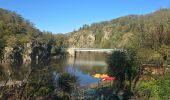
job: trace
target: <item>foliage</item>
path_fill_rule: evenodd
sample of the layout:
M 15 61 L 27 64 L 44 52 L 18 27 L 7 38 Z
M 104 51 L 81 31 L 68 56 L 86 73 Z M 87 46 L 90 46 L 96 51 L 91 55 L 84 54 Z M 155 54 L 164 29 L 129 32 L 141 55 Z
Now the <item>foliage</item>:
M 166 63 L 168 65 L 170 65 L 170 57 L 168 57 Z
M 23 91 L 22 98 L 27 99 L 31 99 L 39 97 L 45 97 L 49 98 L 57 96 L 55 94 L 55 88 L 56 90 L 55 83 L 54 79 L 51 73 L 49 68 L 47 67 L 42 67 L 41 65 L 41 68 L 34 68 L 30 74 L 28 78 L 29 78 L 27 82 L 21 87 L 20 87 L 22 91 L 23 88 Z
M 126 99 L 133 95 L 132 91 L 133 91 L 136 86 L 137 83 L 143 71 L 142 67 L 141 67 L 136 55 L 136 53 L 132 48 L 131 50 L 130 48 L 123 51 L 116 51 L 112 53 L 112 54 L 107 60 L 108 67 L 107 70 L 108 75 L 117 77 L 116 78 L 116 79 L 113 86 L 114 86 L 116 93 L 118 93 L 120 89 L 124 91 L 123 99 L 127 98 Z
M 169 49 L 170 41 L 170 9 L 168 8 L 164 8 L 152 13 L 144 15 L 130 15 L 108 21 L 96 23 L 89 25 L 85 25 L 78 30 L 70 33 L 68 36 L 69 46 L 78 47 L 89 48 L 87 47 L 104 48 L 123 48 L 129 46 L 127 47 L 134 48 L 137 52 L 137 56 L 143 60 L 153 60 L 158 61 L 158 59 L 160 63 L 165 63 L 170 54 L 169 53 L 170 47 Z M 93 36 L 94 40 L 89 43 L 88 40 L 89 42 L 91 36 Z
M 170 75 L 168 72 L 168 74 L 161 76 L 157 76 L 153 79 L 155 80 L 149 80 L 140 82 L 136 89 L 139 96 L 139 98 L 151 99 L 152 100 L 152 99 L 163 100 L 169 100 L 170 98 L 169 94 L 170 92 Z
M 124 75 L 127 68 L 126 69 L 127 65 L 127 56 L 125 52 L 120 51 L 117 51 L 113 52 L 113 53 L 110 57 L 110 59 L 109 57 L 107 61 L 108 67 L 108 73 L 110 76 L 114 76 L 119 80 L 123 79 L 126 77 Z
M 131 89 L 135 87 L 138 81 L 142 71 L 139 60 L 153 60 L 162 63 L 170 64 L 170 9 L 161 9 L 153 13 L 145 15 L 131 15 L 115 19 L 107 22 L 95 23 L 91 25 L 85 25 L 78 30 L 65 35 L 59 34 L 54 35 L 50 32 L 42 32 L 36 28 L 31 22 L 22 18 L 22 16 L 8 10 L 0 9 L 0 59 L 5 61 L 7 59 L 4 58 L 6 54 L 5 47 L 9 47 L 13 49 L 9 57 L 15 62 L 19 63 L 23 61 L 25 55 L 27 50 L 26 44 L 31 44 L 31 49 L 32 53 L 30 55 L 32 61 L 36 61 L 36 57 L 38 57 L 38 62 L 47 61 L 50 56 L 58 54 L 60 54 L 63 48 L 70 46 L 81 47 L 110 48 L 122 48 L 126 47 L 126 52 L 117 51 L 112 54 L 107 60 L 108 66 L 108 74 L 112 76 L 116 76 L 116 88 L 121 88 L 125 89 L 125 97 L 127 92 L 131 93 Z M 56 89 L 55 84 L 52 78 L 49 74 L 41 73 L 42 74 L 37 74 L 25 84 L 21 87 L 21 90 L 17 88 L 15 92 L 12 91 L 14 93 L 18 91 L 22 91 L 23 87 L 27 90 L 22 94 L 25 98 L 34 99 L 37 97 L 42 96 L 53 97 L 57 99 L 69 98 L 69 95 L 62 95 L 66 93 L 71 93 L 75 86 L 77 82 L 77 78 L 75 76 L 68 74 L 63 74 L 59 75 L 57 82 L 59 87 L 62 91 Z M 170 81 L 169 80 L 169 74 L 165 76 L 157 77 L 153 80 L 142 82 L 138 85 L 137 90 L 138 94 L 145 99 L 170 99 L 169 94 L 170 89 L 169 88 Z M 0 71 L 2 80 L 4 76 L 6 77 L 4 73 Z M 61 92 L 61 97 L 57 95 Z M 105 96 L 110 99 L 110 96 Z M 100 98 L 105 98 L 101 96 Z
M 16 63 L 20 62 L 22 65 L 23 60 L 26 59 L 25 57 L 31 56 L 31 61 L 36 61 L 36 57 L 37 55 L 39 59 L 38 61 L 40 62 L 45 59 L 46 59 L 51 56 L 51 50 L 55 49 L 56 50 L 60 49 L 63 47 L 64 43 L 63 44 L 65 37 L 65 35 L 60 36 L 56 35 L 54 35 L 50 32 L 41 32 L 40 30 L 36 29 L 32 23 L 27 20 L 25 20 L 22 16 L 10 11 L 3 9 L 0 8 L 0 60 L 3 61 L 7 61 L 8 59 L 12 59 L 13 62 L 11 63 Z M 6 51 L 5 47 L 13 49 L 9 52 L 6 52 Z M 62 52 L 55 51 L 54 54 L 54 55 L 59 54 Z M 27 46 L 27 44 L 30 44 L 30 46 Z M 20 55 L 15 57 L 14 55 Z M 58 41 L 62 41 L 63 42 L 56 42 Z M 18 48 L 20 49 L 15 49 Z M 31 54 L 29 53 L 32 52 Z
M 78 85 L 78 81 L 76 77 L 77 76 L 71 75 L 73 74 L 64 73 L 60 75 L 59 76 L 57 80 L 57 84 L 59 88 L 63 90 L 63 92 L 67 93 L 71 93 L 72 89 L 73 91 L 76 85 L 77 83 Z

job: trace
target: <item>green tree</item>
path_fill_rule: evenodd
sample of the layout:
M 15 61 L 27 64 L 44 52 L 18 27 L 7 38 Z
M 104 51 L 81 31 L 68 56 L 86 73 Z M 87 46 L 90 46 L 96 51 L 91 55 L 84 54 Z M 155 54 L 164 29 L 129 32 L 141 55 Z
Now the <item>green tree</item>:
M 126 53 L 121 51 L 116 51 L 112 53 L 112 54 L 107 60 L 108 67 L 107 72 L 109 75 L 110 76 L 115 76 L 118 83 L 117 85 L 119 85 L 116 87 L 121 88 L 123 89 L 124 88 L 125 76 L 126 72 L 128 68 L 128 58 Z
M 138 60 L 136 56 L 136 52 L 132 49 L 128 49 L 125 51 L 126 50 L 122 51 L 117 51 L 113 52 L 111 56 L 107 59 L 108 69 L 107 67 L 107 72 L 109 76 L 115 76 L 116 78 L 115 82 L 116 86 L 115 86 L 117 91 L 115 92 L 118 92 L 121 88 L 121 90 L 125 90 L 125 96 L 127 91 L 127 94 L 129 91 L 129 94 L 131 90 L 134 89 L 139 79 L 141 74 L 142 74 L 142 69 L 140 65 L 140 62 Z

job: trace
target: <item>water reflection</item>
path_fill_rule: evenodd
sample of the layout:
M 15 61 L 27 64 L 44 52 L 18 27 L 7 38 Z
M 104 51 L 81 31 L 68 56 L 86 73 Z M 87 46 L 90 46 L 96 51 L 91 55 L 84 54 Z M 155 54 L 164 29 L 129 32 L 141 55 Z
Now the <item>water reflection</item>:
M 11 66 L 11 64 L 0 64 L 0 81 L 5 81 L 9 80 L 9 78 L 13 79 L 14 80 L 20 80 L 24 79 L 25 76 L 30 69 L 30 65 L 29 64 L 25 64 L 21 66 Z
M 56 59 L 50 63 L 48 62 L 46 62 L 51 69 L 53 69 L 48 73 L 53 73 L 53 77 L 54 75 L 55 79 L 58 73 L 62 73 L 67 72 L 73 74 L 78 77 L 81 86 L 86 85 L 93 83 L 97 83 L 98 81 L 98 79 L 92 77 L 92 75 L 98 73 L 102 74 L 105 73 L 107 64 L 106 64 L 105 60 L 108 55 L 104 54 L 94 53 L 79 53 L 75 56 L 77 57 L 65 57 L 58 59 Z M 23 66 L 17 67 L 10 67 L 10 65 L 6 64 L 0 66 L 0 81 L 5 81 L 5 78 L 10 76 L 11 74 L 14 81 L 15 80 L 20 80 L 24 79 L 24 78 L 29 71 L 31 67 L 29 64 L 23 64 Z M 33 74 L 33 76 L 37 76 L 38 72 L 35 71 Z M 41 65 L 40 67 L 42 67 Z
M 69 57 L 61 59 L 59 60 L 62 60 L 57 62 L 59 63 L 55 63 L 57 64 L 52 66 L 56 69 L 56 71 L 55 69 L 56 73 L 60 73 L 67 72 L 73 74 L 79 78 L 80 82 L 80 84 L 81 86 L 86 85 L 93 83 L 97 83 L 98 81 L 98 79 L 92 77 L 92 75 L 98 73 L 102 74 L 105 73 L 107 64 L 106 64 L 105 60 L 108 55 L 104 54 L 94 53 L 79 53 L 75 56 L 77 57 Z

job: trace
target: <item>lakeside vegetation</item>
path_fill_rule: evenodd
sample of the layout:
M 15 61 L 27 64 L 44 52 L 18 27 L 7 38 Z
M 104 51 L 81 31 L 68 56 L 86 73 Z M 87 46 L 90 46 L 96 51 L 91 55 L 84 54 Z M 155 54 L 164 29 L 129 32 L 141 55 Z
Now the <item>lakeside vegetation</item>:
M 148 99 L 153 100 L 169 100 L 170 86 L 170 73 L 169 69 L 170 61 L 170 9 L 161 9 L 154 13 L 140 16 L 136 15 L 132 15 L 116 19 L 111 21 L 92 24 L 91 26 L 85 25 L 77 31 L 64 35 L 61 34 L 55 35 L 49 32 L 42 32 L 34 27 L 34 25 L 30 22 L 14 12 L 2 9 L 0 9 L 0 57 L 1 63 L 10 63 L 14 66 L 20 66 L 30 59 L 31 67 L 23 77 L 22 83 L 19 87 L 18 85 L 12 87 L 8 86 L 0 87 L 0 98 L 5 99 L 16 99 L 23 100 L 28 99 L 35 100 L 39 99 L 66 100 L 75 99 L 92 100 L 94 99 L 99 100 L 127 100 L 131 98 L 138 100 Z M 110 85 L 106 84 L 102 87 L 97 87 L 86 90 L 79 88 L 78 82 L 79 83 L 78 79 L 74 75 L 66 73 L 60 74 L 57 78 L 53 78 L 52 73 L 53 69 L 49 67 L 51 57 L 58 55 L 63 55 L 62 48 L 68 47 L 73 45 L 80 47 L 82 46 L 100 48 L 123 48 L 126 50 L 113 52 L 107 60 L 108 68 L 107 75 L 116 77 L 116 80 Z M 12 78 L 12 74 L 7 77 L 0 70 L 0 79 L 8 81 Z M 88 41 L 87 36 L 92 36 L 92 40 Z M 162 69 L 157 72 L 152 71 L 158 68 Z M 74 37 L 73 42 L 68 41 Z M 94 35 L 96 40 L 92 42 Z M 84 39 L 80 38 L 82 35 Z

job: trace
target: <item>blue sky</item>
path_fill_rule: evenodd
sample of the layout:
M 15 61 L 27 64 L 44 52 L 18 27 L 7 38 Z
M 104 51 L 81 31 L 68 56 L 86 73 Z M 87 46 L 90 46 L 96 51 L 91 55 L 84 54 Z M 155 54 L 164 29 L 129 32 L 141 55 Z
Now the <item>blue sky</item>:
M 85 24 L 90 24 L 96 22 L 105 21 L 113 19 L 119 17 L 131 14 L 144 14 L 149 13 L 161 8 L 170 7 L 170 0 L 0 0 L 0 8 L 2 8 L 14 11 L 21 15 L 25 18 L 29 20 L 34 23 L 37 28 L 41 30 L 50 31 L 54 33 L 64 33 L 74 31 L 72 30 L 77 29 L 80 27 Z

